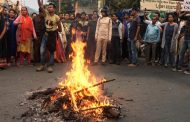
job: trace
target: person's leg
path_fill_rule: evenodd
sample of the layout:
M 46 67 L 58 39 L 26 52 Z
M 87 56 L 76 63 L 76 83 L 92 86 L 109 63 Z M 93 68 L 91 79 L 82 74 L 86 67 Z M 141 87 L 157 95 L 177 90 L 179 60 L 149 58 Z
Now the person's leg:
M 189 57 L 189 61 L 187 69 L 184 73 L 188 75 L 190 75 L 190 57 Z M 190 56 L 190 40 L 186 40 L 187 44 L 187 49 L 189 50 L 188 54 L 189 52 L 189 56 Z
M 155 63 L 156 59 L 156 52 L 157 44 L 152 44 L 152 61 L 151 59 L 152 63 Z
M 111 45 L 111 50 L 110 48 L 111 52 L 109 55 L 110 59 L 111 57 L 111 62 L 109 63 L 116 63 L 116 47 L 115 49 L 116 45 L 116 40 L 113 36 L 112 38 Z
M 162 53 L 161 42 L 158 42 L 156 45 L 156 49 L 155 54 L 156 52 L 155 61 L 157 64 L 161 59 Z
M 118 37 L 116 41 L 116 63 L 119 65 L 121 62 L 121 49 L 120 38 Z
M 96 47 L 95 58 L 94 62 L 97 63 L 98 63 L 101 52 L 102 48 L 102 40 L 98 39 L 96 43 Z
M 40 48 L 42 40 L 42 36 L 38 34 L 38 38 L 36 41 L 35 39 L 33 43 L 34 55 L 34 63 L 39 63 L 40 61 Z
M 25 54 L 22 52 L 20 52 L 20 65 L 24 65 L 24 60 Z
M 164 63 L 165 67 L 167 67 L 169 63 L 169 55 L 170 49 L 168 44 L 166 42 L 164 49 Z
M 137 49 L 135 43 L 135 41 L 133 40 L 132 39 L 131 44 L 132 58 L 132 64 L 135 64 L 136 66 L 137 62 L 137 54 L 138 56 L 137 52 L 138 54 Z
M 47 36 L 45 34 L 42 39 L 42 41 L 40 49 L 40 50 L 41 64 L 44 65 L 45 65 L 45 54 L 47 41 Z
M 69 35 L 66 35 L 67 41 L 67 45 L 65 51 L 65 55 L 67 60 L 69 60 L 69 56 L 71 52 L 71 40 Z
M 128 41 L 127 43 L 128 49 L 128 53 L 130 64 L 132 61 L 132 55 L 131 51 L 132 53 L 131 48 L 131 41 Z
M 127 51 L 128 53 L 128 49 L 126 48 L 128 48 L 127 43 L 127 39 L 125 37 L 122 43 L 122 48 L 121 46 L 122 50 L 122 57 L 123 59 L 128 58 L 129 58 L 128 55 Z
M 145 46 L 145 57 L 147 65 L 149 62 L 150 64 L 150 49 L 151 45 L 148 43 L 146 43 Z
M 182 47 L 180 51 L 179 57 L 179 61 L 177 67 L 178 70 L 181 70 L 181 68 L 184 62 L 184 59 L 185 53 L 188 47 L 187 41 L 184 41 Z
M 107 46 L 108 40 L 105 40 L 105 38 L 102 42 L 102 63 L 105 63 L 106 61 L 107 50 Z
M 113 52 L 112 48 L 115 48 L 111 46 L 114 46 L 112 42 L 110 43 L 109 44 L 108 42 L 106 51 L 107 55 L 106 57 L 108 61 L 108 62 L 112 62 L 114 57 L 112 56 L 115 56 L 111 53 Z M 103 44 L 102 45 L 103 47 Z
M 43 36 L 40 48 L 40 57 L 41 61 L 39 62 L 41 62 L 41 66 L 36 69 L 36 71 L 43 71 L 45 66 L 45 57 L 46 47 L 47 41 L 47 37 L 44 33 L 44 36 Z
M 48 65 L 49 66 L 53 66 L 54 64 L 54 52 L 50 52 L 50 59 Z
M 31 64 L 31 54 L 30 53 L 26 53 L 27 60 L 29 65 Z

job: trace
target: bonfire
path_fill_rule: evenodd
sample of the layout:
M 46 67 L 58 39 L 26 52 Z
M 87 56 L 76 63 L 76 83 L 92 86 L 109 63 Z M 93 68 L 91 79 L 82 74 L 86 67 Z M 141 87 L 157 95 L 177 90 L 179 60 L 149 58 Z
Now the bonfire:
M 67 72 L 65 79 L 61 80 L 57 88 L 47 88 L 49 89 L 34 92 L 27 98 L 30 100 L 36 100 L 38 104 L 34 107 L 22 115 L 22 117 L 36 117 L 36 115 L 47 116 L 54 115 L 58 116 L 60 121 L 66 120 L 87 121 L 90 119 L 98 119 L 102 120 L 105 118 L 120 118 L 120 107 L 111 99 L 104 95 L 102 85 L 109 82 L 113 81 L 116 79 L 111 80 L 107 80 L 103 79 L 100 80 L 89 71 L 88 66 L 84 57 L 84 51 L 86 44 L 83 42 L 78 40 L 72 44 L 73 53 L 70 55 L 72 60 L 71 67 L 70 71 Z M 51 120 L 45 120 L 41 119 L 36 121 L 49 121 Z M 56 121 L 52 119 L 52 121 Z

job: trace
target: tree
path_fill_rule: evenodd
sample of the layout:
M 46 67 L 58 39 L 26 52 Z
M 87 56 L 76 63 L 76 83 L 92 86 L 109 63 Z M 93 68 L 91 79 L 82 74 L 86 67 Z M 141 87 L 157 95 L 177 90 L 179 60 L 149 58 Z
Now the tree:
M 61 12 L 74 12 L 74 6 L 73 8 L 74 4 L 74 1 L 76 0 L 62 0 L 61 5 Z M 48 0 L 48 2 L 54 3 L 57 7 L 58 8 L 59 4 L 58 2 L 60 1 L 57 0 Z M 58 10 L 57 8 L 57 11 L 55 12 L 58 12 Z
M 110 8 L 112 10 L 117 10 L 120 9 L 118 10 L 122 9 L 136 7 L 140 8 L 140 0 L 107 0 L 106 3 Z

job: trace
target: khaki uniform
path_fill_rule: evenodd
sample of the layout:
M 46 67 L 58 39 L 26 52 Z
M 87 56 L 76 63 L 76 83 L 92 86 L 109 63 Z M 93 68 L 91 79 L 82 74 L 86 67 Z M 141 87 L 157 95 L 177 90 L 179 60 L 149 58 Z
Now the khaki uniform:
M 95 61 L 93 61 L 97 63 L 99 60 L 99 58 L 102 50 L 102 62 L 106 62 L 106 57 L 107 53 L 106 52 L 107 48 L 107 44 L 110 40 L 111 42 L 112 32 L 112 22 L 111 18 L 107 17 L 102 17 L 104 18 L 99 18 L 97 22 L 96 32 L 95 35 L 96 42 L 96 46 Z

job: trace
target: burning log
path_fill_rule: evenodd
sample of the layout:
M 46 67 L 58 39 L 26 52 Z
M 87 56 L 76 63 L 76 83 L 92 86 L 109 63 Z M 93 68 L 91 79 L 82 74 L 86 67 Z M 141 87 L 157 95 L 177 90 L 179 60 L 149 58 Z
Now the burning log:
M 121 111 L 119 107 L 115 106 L 98 106 L 100 107 L 96 107 L 83 110 L 80 110 L 80 112 L 92 111 L 93 110 L 99 109 L 103 109 L 104 116 L 108 117 L 109 118 L 119 118 L 121 115 Z
M 111 79 L 113 80 L 109 80 L 101 82 L 87 88 L 82 89 L 74 93 L 77 94 L 81 92 L 85 91 L 91 88 L 99 86 L 103 84 L 111 82 L 117 80 L 115 79 Z
M 32 100 L 40 98 L 44 96 L 45 96 L 55 93 L 55 91 L 61 89 L 59 88 L 55 87 L 57 88 L 50 88 L 43 90 L 35 92 L 33 92 L 31 96 L 28 97 L 28 100 Z

